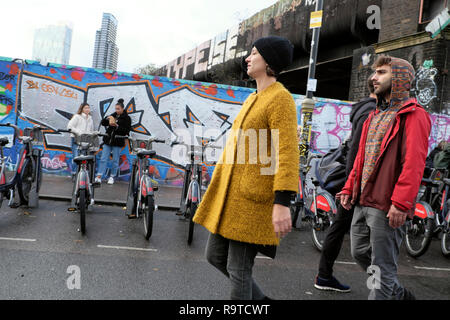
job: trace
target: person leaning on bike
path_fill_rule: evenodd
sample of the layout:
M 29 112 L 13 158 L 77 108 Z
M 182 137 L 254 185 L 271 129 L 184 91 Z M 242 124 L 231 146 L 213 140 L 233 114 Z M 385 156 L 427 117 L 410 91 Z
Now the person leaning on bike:
M 105 175 L 107 163 L 111 154 L 113 155 L 111 173 L 107 184 L 114 184 L 114 178 L 118 175 L 119 165 L 119 158 L 121 149 L 125 146 L 125 139 L 115 137 L 116 135 L 121 136 L 127 136 L 131 129 L 131 119 L 127 113 L 124 106 L 124 99 L 119 99 L 115 107 L 115 112 L 101 121 L 102 126 L 106 127 L 106 134 L 109 136 L 103 138 L 103 148 L 98 170 L 95 180 L 96 183 L 101 183 L 101 178 Z
M 279 37 L 266 37 L 258 40 L 253 44 L 250 56 L 246 58 L 247 72 L 257 82 L 257 91 L 251 94 L 244 103 L 231 128 L 235 134 L 240 128 L 245 133 L 256 134 L 266 147 L 249 145 L 255 142 L 240 135 L 239 144 L 232 138 L 228 138 L 226 146 L 214 171 L 211 182 L 194 217 L 194 222 L 202 225 L 211 232 L 206 249 L 207 261 L 231 280 L 231 299 L 260 300 L 267 299 L 252 277 L 253 264 L 258 251 L 273 258 L 281 237 L 291 231 L 290 194 L 298 192 L 299 151 L 296 143 L 297 117 L 295 103 L 291 94 L 276 78 L 279 73 L 292 62 L 293 46 L 287 39 Z M 270 154 L 273 147 L 272 156 L 277 157 L 279 168 L 265 175 L 261 169 L 268 169 L 270 164 L 263 164 L 260 157 L 262 147 Z M 253 147 L 259 149 L 258 157 L 248 153 Z M 274 132 L 278 132 L 279 144 L 272 143 L 271 138 L 276 140 Z M 236 156 L 245 155 L 245 161 L 236 161 Z M 267 133 L 267 138 L 262 135 L 262 129 Z
M 387 56 L 379 56 L 372 67 L 375 72 L 372 78 L 377 98 L 377 109 L 370 114 L 363 128 L 358 153 L 349 177 L 342 191 L 337 195 L 343 207 L 348 210 L 355 205 L 351 229 L 351 247 L 352 255 L 365 272 L 370 273 L 373 280 L 369 299 L 388 300 L 415 299 L 413 294 L 400 285 L 397 274 L 397 264 L 400 248 L 405 232 L 405 222 L 407 217 L 412 218 L 414 214 L 416 196 L 418 192 L 425 166 L 425 162 L 428 151 L 428 140 L 431 128 L 431 122 L 428 114 L 415 98 L 410 98 L 410 90 L 414 77 L 414 68 L 405 60 Z
M 328 232 L 324 242 L 319 265 L 319 271 L 314 283 L 315 288 L 322 290 L 329 290 L 341 292 L 350 292 L 350 287 L 339 282 L 333 275 L 333 265 L 340 252 L 345 234 L 350 230 L 351 223 L 353 215 L 353 208 L 348 211 L 339 204 L 337 213 Z M 370 96 L 354 104 L 350 116 L 350 121 L 352 124 L 351 138 L 348 142 L 348 148 L 346 163 L 346 177 L 348 178 L 357 154 L 363 125 L 369 115 L 376 107 L 376 96 L 374 92 L 373 80 L 369 77 L 368 86 Z
M 91 110 L 89 104 L 85 103 L 81 103 L 76 114 L 72 117 L 67 126 L 67 129 L 74 133 L 71 134 L 72 159 L 72 179 L 74 179 L 76 172 L 77 165 L 73 161 L 78 155 L 78 146 L 75 139 L 76 139 L 75 135 L 89 134 L 94 132 L 94 126 L 92 117 L 90 114 Z

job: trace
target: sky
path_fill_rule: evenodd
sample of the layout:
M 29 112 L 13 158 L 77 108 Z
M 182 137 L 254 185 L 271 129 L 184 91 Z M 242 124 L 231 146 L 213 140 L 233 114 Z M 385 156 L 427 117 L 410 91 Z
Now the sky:
M 237 24 L 242 20 L 277 2 L 277 0 L 228 0 L 224 1 L 210 0 L 165 0 L 161 1 L 147 0 L 80 0 L 76 1 L 58 0 L 4 0 L 1 5 L 2 17 L 0 21 L 0 29 L 2 33 L 0 48 L 0 56 L 28 59 L 32 59 L 34 29 L 62 22 L 71 22 L 73 31 L 69 64 L 91 68 L 93 56 L 96 30 L 100 29 L 103 12 L 112 13 L 118 20 L 118 32 L 116 42 L 119 48 L 118 70 L 124 72 L 134 72 L 136 68 L 152 63 L 159 66 L 163 65 Z

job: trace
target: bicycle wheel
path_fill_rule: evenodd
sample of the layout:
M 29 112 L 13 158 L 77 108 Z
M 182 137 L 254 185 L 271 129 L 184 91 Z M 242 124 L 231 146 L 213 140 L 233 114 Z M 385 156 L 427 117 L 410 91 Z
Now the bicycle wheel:
M 135 190 L 139 184 L 138 173 L 137 175 L 136 168 L 137 168 L 135 164 L 133 166 L 133 171 L 128 185 L 127 200 L 127 209 L 126 214 L 129 215 L 136 215 L 137 206 L 137 202 L 138 196 L 136 191 L 135 193 Z
M 22 170 L 20 177 L 20 181 L 19 181 L 17 190 L 18 190 L 20 201 L 21 199 L 21 204 L 28 205 L 29 196 L 29 192 L 30 192 L 33 180 L 33 172 L 32 165 L 31 161 L 27 161 L 25 166 Z
M 191 202 L 190 204 L 187 212 L 189 213 L 189 223 L 188 238 L 187 242 L 189 246 L 191 244 L 193 239 L 194 227 L 195 223 L 193 222 L 193 218 L 196 212 L 198 205 L 199 204 L 195 203 Z
M 448 231 L 444 232 L 441 240 L 441 248 L 442 252 L 445 257 L 450 258 L 450 230 L 446 230 Z
M 427 250 L 431 242 L 432 238 L 432 232 L 434 225 L 434 221 L 429 218 L 421 218 L 415 215 L 412 220 L 407 223 L 406 230 L 406 249 L 408 254 L 412 257 L 416 258 L 424 254 Z
M 313 244 L 318 251 L 322 251 L 324 242 L 327 234 L 328 230 L 332 223 L 331 218 L 332 212 L 326 212 L 322 210 L 318 209 L 317 216 L 316 214 L 312 220 L 311 218 L 312 227 L 312 231 L 311 235 Z
M 154 206 L 154 198 L 151 196 L 147 196 L 144 201 L 143 204 L 142 208 L 144 217 L 144 231 L 146 241 L 147 239 L 148 241 L 152 234 L 153 224 L 153 216 L 155 207 Z
M 86 230 L 86 220 L 85 222 L 86 216 L 86 206 L 87 208 L 86 201 L 86 190 L 80 190 L 79 195 L 79 203 L 78 205 L 80 213 L 80 230 L 83 235 L 85 234 Z
M 42 166 L 39 162 L 39 168 L 37 172 L 36 171 L 37 177 L 36 176 L 37 181 L 37 191 L 39 192 L 41 188 L 43 177 L 43 171 Z M 41 161 L 39 158 L 37 161 Z

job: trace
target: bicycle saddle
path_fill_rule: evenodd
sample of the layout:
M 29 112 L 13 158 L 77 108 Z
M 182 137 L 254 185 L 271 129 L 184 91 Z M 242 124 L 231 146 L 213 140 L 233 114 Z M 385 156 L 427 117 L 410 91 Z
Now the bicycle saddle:
M 21 139 L 23 143 L 27 143 L 33 140 L 33 138 L 29 136 L 22 136 L 21 138 L 20 136 L 20 141 Z
M 8 138 L 6 137 L 0 137 L 0 146 L 2 146 L 2 147 L 8 144 L 9 142 Z
M 320 182 L 316 179 L 312 179 L 312 184 L 316 187 L 320 186 Z
M 189 151 L 188 154 L 189 157 L 193 155 L 196 156 L 201 156 L 202 154 L 202 152 L 200 151 Z
M 75 163 L 79 163 L 83 161 L 93 161 L 95 158 L 96 157 L 92 155 L 88 155 L 86 156 L 79 156 L 73 159 L 73 160 Z
M 422 178 L 422 184 L 429 185 L 433 187 L 437 187 L 441 184 L 437 181 L 433 180 L 429 178 Z
M 137 156 L 142 158 L 148 156 L 151 158 L 152 158 L 156 155 L 156 151 L 152 150 L 147 150 L 143 149 L 145 150 L 139 150 L 136 154 Z
M 89 148 L 91 144 L 87 142 L 80 142 L 79 145 L 81 148 L 82 149 L 87 149 Z

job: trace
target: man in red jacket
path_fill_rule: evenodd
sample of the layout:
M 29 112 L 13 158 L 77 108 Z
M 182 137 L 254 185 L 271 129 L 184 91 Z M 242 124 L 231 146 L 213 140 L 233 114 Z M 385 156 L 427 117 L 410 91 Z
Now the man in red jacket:
M 372 67 L 376 73 L 372 77 L 377 97 L 377 109 L 370 114 L 363 127 L 358 153 L 349 177 L 343 189 L 337 196 L 343 207 L 348 210 L 356 204 L 351 229 L 351 247 L 352 255 L 363 269 L 372 274 L 368 286 L 371 291 L 368 299 L 415 299 L 412 294 L 400 285 L 397 276 L 397 263 L 400 247 L 405 231 L 405 219 L 414 217 L 415 199 L 421 182 L 428 150 L 428 139 L 431 128 L 431 122 L 428 113 L 417 102 L 415 98 L 409 98 L 409 93 L 414 76 L 414 69 L 407 61 L 389 56 L 379 56 Z

